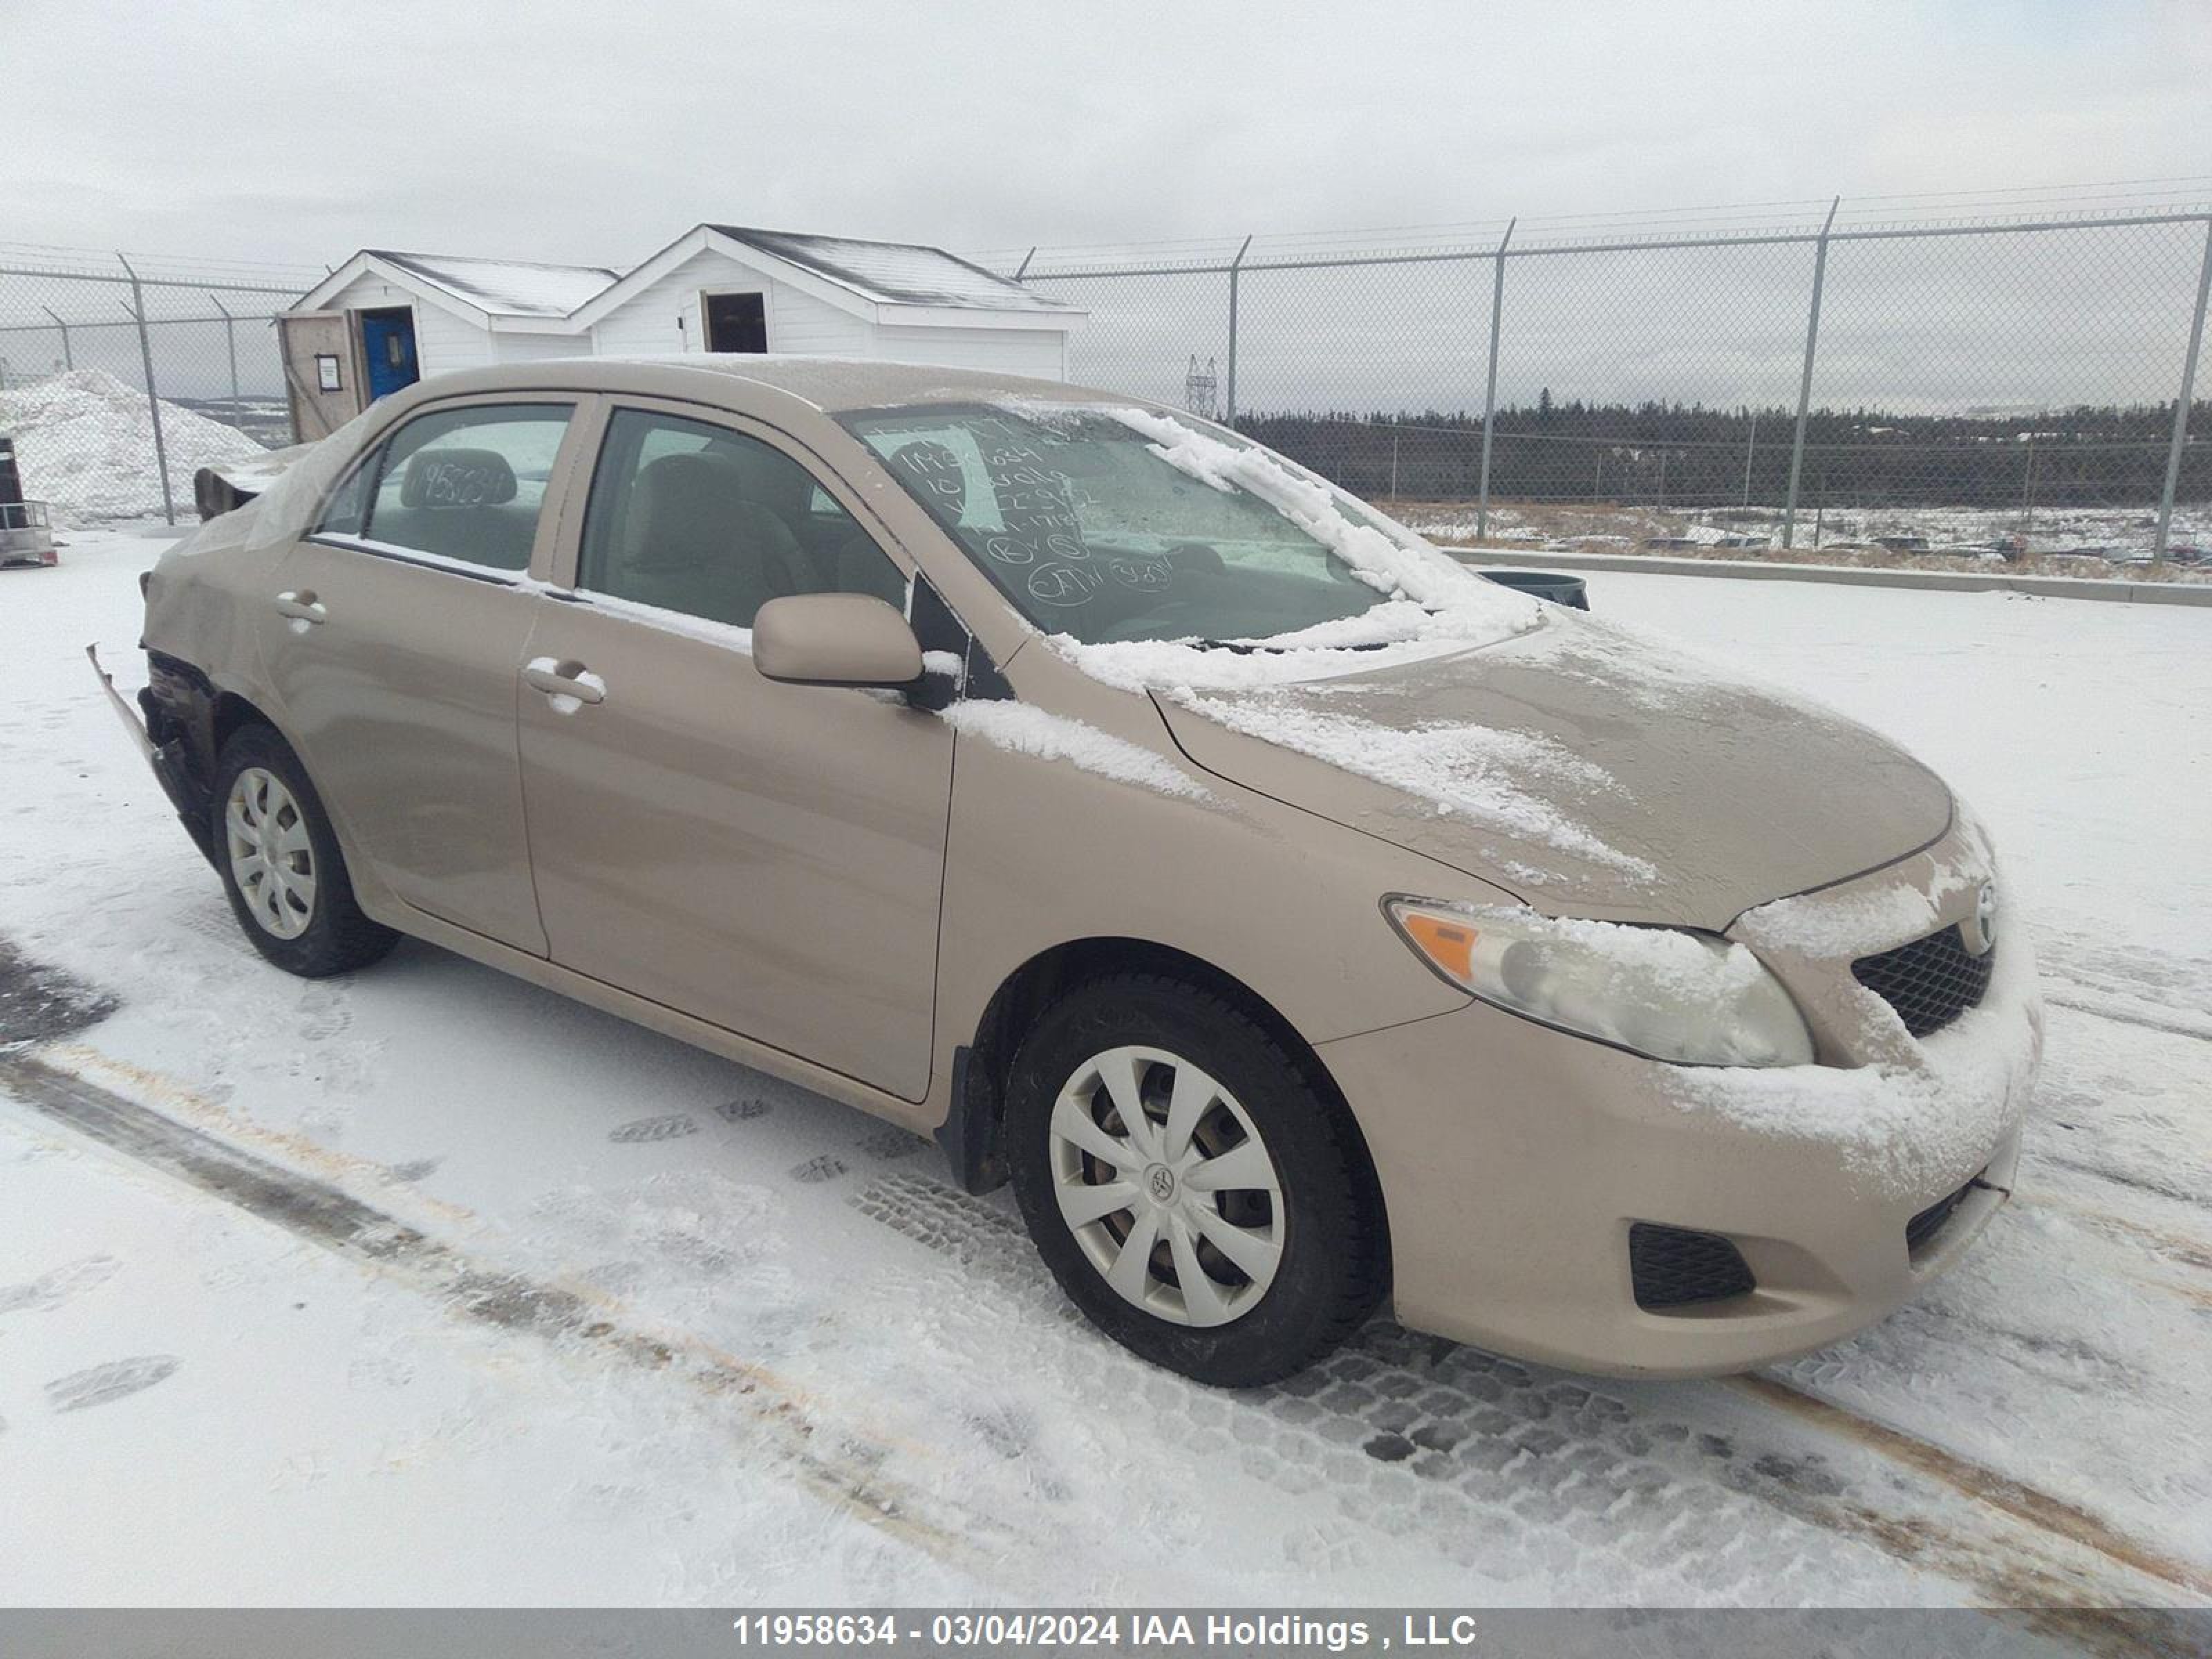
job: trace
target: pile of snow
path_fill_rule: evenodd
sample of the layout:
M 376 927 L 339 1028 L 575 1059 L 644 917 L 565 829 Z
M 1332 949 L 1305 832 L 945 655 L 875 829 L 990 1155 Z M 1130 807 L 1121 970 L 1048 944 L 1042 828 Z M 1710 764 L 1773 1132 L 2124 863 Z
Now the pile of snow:
M 155 449 L 152 415 L 145 395 L 105 370 L 72 370 L 20 387 L 0 390 L 0 432 L 14 437 L 26 495 L 87 519 L 138 517 L 161 512 L 163 505 Z M 263 455 L 263 447 L 241 431 L 165 401 L 159 405 L 172 493 L 179 505 L 191 505 L 192 474 L 201 467 L 242 461 Z

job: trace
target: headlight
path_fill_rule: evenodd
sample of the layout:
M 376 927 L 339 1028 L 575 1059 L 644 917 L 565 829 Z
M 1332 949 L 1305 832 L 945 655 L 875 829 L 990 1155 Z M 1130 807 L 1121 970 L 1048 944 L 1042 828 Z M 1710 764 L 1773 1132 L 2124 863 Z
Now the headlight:
M 1780 982 L 1749 949 L 1711 936 L 1671 928 L 1548 918 L 1522 908 L 1466 906 L 1394 896 L 1385 901 L 1385 913 L 1408 945 L 1439 975 L 1480 999 L 1544 1023 L 1666 1061 L 1765 1067 L 1812 1063 L 1814 1046 L 1805 1020 Z

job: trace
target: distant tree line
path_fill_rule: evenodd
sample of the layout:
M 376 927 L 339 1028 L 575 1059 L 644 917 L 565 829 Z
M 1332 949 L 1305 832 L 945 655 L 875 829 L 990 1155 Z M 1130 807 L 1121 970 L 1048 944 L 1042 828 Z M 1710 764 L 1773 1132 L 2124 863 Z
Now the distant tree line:
M 2170 405 L 2084 405 L 2033 413 L 1909 415 L 1863 408 L 1809 411 L 1801 500 L 1856 507 L 1899 502 L 2097 506 L 2154 502 L 2162 484 L 2172 415 Z M 1492 499 L 1587 501 L 1680 505 L 1778 504 L 1786 495 L 1796 412 L 1786 407 L 1715 409 L 1699 404 L 1559 401 L 1546 388 L 1534 403 L 1498 409 L 1492 446 Z M 1240 416 L 1239 428 L 1362 495 L 1455 499 L 1479 493 L 1482 437 L 1480 413 L 1431 410 L 1261 412 Z M 2190 500 L 2212 498 L 2212 441 L 2197 434 L 2184 461 L 2181 495 Z M 2192 405 L 2191 434 L 2212 434 L 2212 402 Z

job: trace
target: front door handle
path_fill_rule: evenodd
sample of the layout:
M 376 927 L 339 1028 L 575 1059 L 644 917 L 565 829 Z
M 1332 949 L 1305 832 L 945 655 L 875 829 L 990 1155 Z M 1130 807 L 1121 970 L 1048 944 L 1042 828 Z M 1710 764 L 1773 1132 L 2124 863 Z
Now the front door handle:
M 275 605 L 279 614 L 302 624 L 319 624 L 327 620 L 326 610 L 311 590 L 284 591 L 276 595 Z
M 561 699 L 571 699 L 575 703 L 596 704 L 604 701 L 607 690 L 604 682 L 579 662 L 540 657 L 527 663 L 521 672 L 525 683 L 555 699 L 557 708 Z

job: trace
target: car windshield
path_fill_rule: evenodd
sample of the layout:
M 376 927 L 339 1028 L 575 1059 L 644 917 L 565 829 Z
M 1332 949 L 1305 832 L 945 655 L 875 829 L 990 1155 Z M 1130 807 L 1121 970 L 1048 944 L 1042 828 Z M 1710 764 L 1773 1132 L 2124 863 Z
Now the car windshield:
M 1244 647 L 1363 615 L 1393 599 L 1424 600 L 1422 574 L 1437 586 L 1458 574 L 1447 559 L 1413 535 L 1306 473 L 1219 428 L 1133 409 L 950 404 L 861 411 L 839 417 L 1035 625 L 1085 642 L 1191 641 Z

